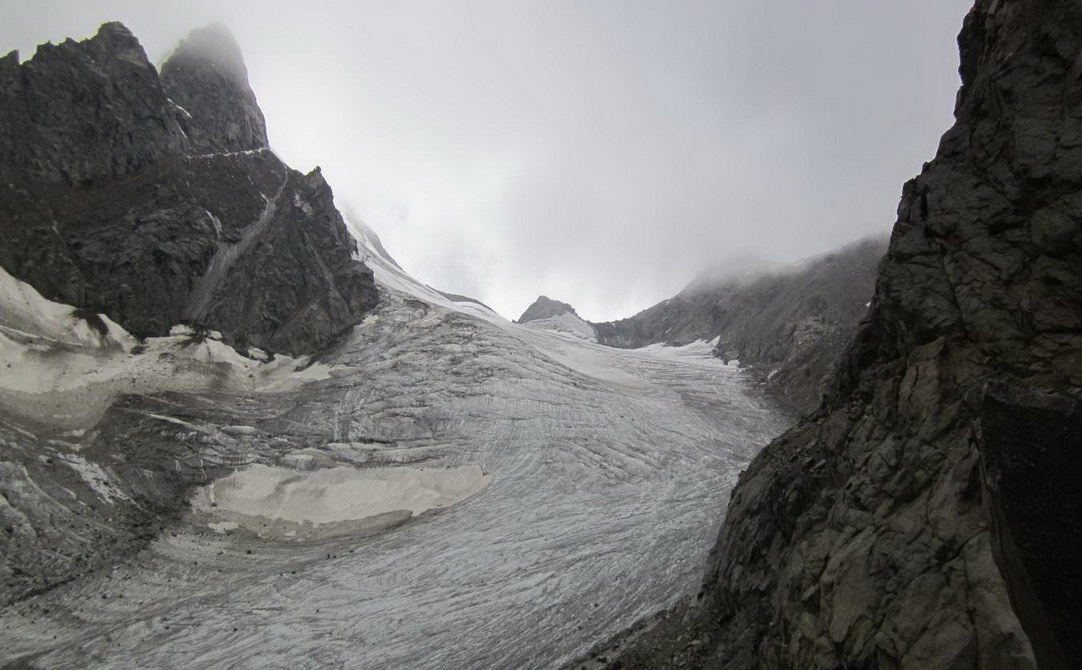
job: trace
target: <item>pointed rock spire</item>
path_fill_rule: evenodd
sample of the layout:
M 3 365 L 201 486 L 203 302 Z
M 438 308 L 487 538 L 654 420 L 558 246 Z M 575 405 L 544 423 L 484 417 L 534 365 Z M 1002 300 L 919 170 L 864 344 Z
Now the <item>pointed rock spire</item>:
M 161 78 L 167 94 L 182 111 L 178 117 L 188 134 L 195 152 L 216 153 L 264 148 L 268 146 L 265 120 L 248 81 L 248 74 L 239 46 L 227 28 L 221 24 L 214 24 L 194 31 L 181 42 L 161 68 Z

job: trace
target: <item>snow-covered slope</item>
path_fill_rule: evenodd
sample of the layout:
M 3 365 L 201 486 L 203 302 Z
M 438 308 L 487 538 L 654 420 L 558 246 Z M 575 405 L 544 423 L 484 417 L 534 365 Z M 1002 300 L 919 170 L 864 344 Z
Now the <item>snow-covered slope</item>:
M 563 333 L 589 341 L 597 341 L 597 335 L 593 326 L 581 318 L 571 305 L 542 295 L 537 298 L 524 312 L 518 319 L 517 323 L 540 329 Z
M 141 343 L 107 317 L 47 300 L 29 285 L 15 279 L 0 267 L 0 405 L 0 414 L 66 429 L 89 429 L 120 394 L 147 394 L 168 391 L 198 392 L 225 391 L 236 393 L 271 392 L 287 390 L 314 379 L 326 378 L 331 368 L 321 364 L 310 365 L 310 358 L 270 357 L 255 349 L 246 357 L 221 342 L 218 333 L 198 333 L 185 326 L 175 326 L 169 337 L 147 338 Z
M 358 247 L 355 259 L 364 262 L 373 272 L 378 286 L 385 292 L 395 294 L 400 298 L 407 296 L 422 300 L 428 303 L 477 316 L 489 321 L 502 322 L 507 321 L 488 307 L 475 300 L 453 300 L 444 293 L 418 281 L 402 269 L 386 251 L 376 233 L 362 221 L 343 215 L 347 229 L 357 242 Z
M 596 335 L 593 327 L 574 313 L 563 313 L 555 316 L 530 321 L 524 325 L 531 328 L 548 330 L 560 333 L 564 333 L 585 340 L 596 342 Z

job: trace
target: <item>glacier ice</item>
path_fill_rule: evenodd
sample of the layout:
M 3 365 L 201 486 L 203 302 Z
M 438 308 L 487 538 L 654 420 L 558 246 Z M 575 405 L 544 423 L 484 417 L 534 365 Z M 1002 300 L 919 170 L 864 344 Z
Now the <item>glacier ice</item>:
M 226 365 L 228 383 L 214 398 L 215 410 L 230 414 L 217 425 L 195 410 L 175 416 L 129 407 L 133 421 L 184 428 L 204 442 L 200 459 L 228 453 L 230 463 L 292 470 L 299 477 L 340 468 L 469 469 L 486 483 L 416 516 L 411 512 L 344 533 L 296 535 L 247 533 L 235 519 L 210 515 L 202 503 L 135 556 L 0 611 L 0 660 L 31 656 L 41 668 L 91 664 L 107 667 L 542 667 L 558 665 L 635 621 L 695 592 L 731 486 L 756 451 L 783 428 L 784 419 L 749 390 L 741 371 L 712 357 L 707 342 L 674 349 L 616 350 L 560 333 L 513 324 L 478 304 L 454 302 L 416 282 L 390 261 L 381 261 L 362 235 L 358 255 L 373 267 L 384 297 L 381 306 L 318 363 L 306 368 L 293 362 L 262 385 L 240 383 L 275 364 L 229 354 L 223 344 L 206 340 L 200 354 L 184 353 L 188 381 L 169 402 L 198 404 L 204 388 L 192 380 Z M 112 354 L 73 352 L 94 361 L 70 368 L 82 376 L 101 369 L 129 369 L 131 342 Z M 134 376 L 146 380 L 171 375 L 172 368 L 153 368 Z M 107 473 L 95 479 L 104 496 L 117 496 Z M 170 390 L 143 380 L 138 394 Z M 152 347 L 172 347 L 169 337 Z

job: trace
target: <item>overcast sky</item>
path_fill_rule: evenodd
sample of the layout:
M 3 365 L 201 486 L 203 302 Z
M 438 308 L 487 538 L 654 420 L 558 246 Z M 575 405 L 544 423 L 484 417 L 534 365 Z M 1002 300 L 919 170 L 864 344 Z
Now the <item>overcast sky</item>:
M 509 318 L 516 318 L 539 293 L 572 303 L 585 318 L 605 320 L 629 315 L 672 295 L 708 266 L 751 258 L 787 262 L 828 250 L 865 235 L 889 233 L 903 182 L 918 172 L 949 125 L 958 82 L 956 36 L 970 0 L 653 0 L 496 0 L 289 2 L 99 0 L 4 2 L 0 20 L 0 51 L 18 48 L 26 60 L 39 42 L 88 37 L 106 19 L 125 22 L 157 64 L 190 29 L 218 20 L 226 24 L 240 42 L 275 152 L 302 172 L 320 164 L 341 206 L 368 222 L 406 271 L 434 287 L 479 298 Z

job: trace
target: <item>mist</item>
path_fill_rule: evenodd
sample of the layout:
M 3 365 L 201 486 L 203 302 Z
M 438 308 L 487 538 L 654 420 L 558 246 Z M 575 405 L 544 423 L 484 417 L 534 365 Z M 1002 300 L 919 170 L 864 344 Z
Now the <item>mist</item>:
M 540 293 L 573 304 L 583 317 L 598 321 L 624 317 L 674 294 L 703 270 L 736 258 L 786 264 L 892 228 L 902 183 L 934 155 L 939 135 L 949 126 L 958 77 L 954 39 L 969 2 L 957 0 L 782 2 L 329 2 L 319 3 L 233 2 L 152 3 L 119 1 L 11 3 L 0 26 L 0 50 L 19 49 L 25 61 L 38 43 L 92 35 L 103 21 L 120 20 L 139 38 L 151 59 L 159 63 L 191 29 L 219 20 L 232 31 L 243 51 L 251 82 L 267 120 L 271 146 L 289 165 L 304 172 L 321 165 L 342 209 L 354 212 L 378 233 L 405 270 L 436 288 L 477 298 L 513 319 Z

